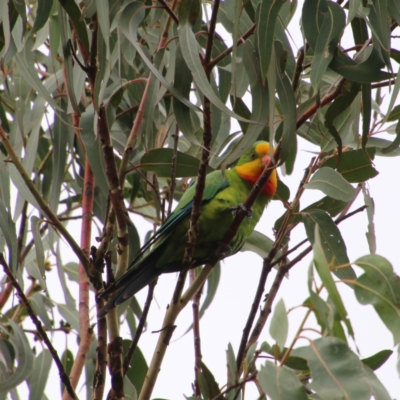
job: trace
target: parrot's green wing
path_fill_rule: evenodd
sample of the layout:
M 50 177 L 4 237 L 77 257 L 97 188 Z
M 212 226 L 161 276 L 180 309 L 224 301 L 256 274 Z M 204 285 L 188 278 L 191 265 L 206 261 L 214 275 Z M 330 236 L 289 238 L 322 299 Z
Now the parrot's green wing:
M 165 241 L 173 231 L 173 228 L 183 219 L 190 214 L 196 189 L 196 181 L 194 181 L 185 192 L 182 196 L 177 206 L 164 223 L 139 251 L 137 255 L 129 267 L 134 267 L 142 257 L 145 252 L 158 241 L 156 245 L 153 249 Z M 225 188 L 230 184 L 228 182 L 224 177 L 221 171 L 214 171 L 207 175 L 203 195 L 203 202 L 211 201 L 217 193 Z

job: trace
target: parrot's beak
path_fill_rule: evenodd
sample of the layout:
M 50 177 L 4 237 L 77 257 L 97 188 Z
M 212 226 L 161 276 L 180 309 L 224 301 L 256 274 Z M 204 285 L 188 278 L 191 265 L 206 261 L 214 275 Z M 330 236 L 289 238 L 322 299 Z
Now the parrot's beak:
M 264 155 L 261 159 L 263 165 L 264 164 L 265 166 L 268 165 L 271 160 L 271 157 L 268 155 Z

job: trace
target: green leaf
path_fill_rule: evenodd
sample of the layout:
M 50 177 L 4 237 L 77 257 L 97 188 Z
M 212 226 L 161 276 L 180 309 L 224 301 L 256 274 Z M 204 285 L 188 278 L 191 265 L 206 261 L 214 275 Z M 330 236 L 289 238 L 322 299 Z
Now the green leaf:
M 336 141 L 337 145 L 339 160 L 340 160 L 342 153 L 342 139 L 334 124 L 335 119 L 339 117 L 342 113 L 348 112 L 350 106 L 356 97 L 360 90 L 360 85 L 353 82 L 345 82 L 340 95 L 330 104 L 325 114 L 325 120 L 324 122 L 325 126 Z
M 314 264 L 323 284 L 328 292 L 329 295 L 341 319 L 345 322 L 348 329 L 350 335 L 354 337 L 354 335 L 350 320 L 348 319 L 347 312 L 344 305 L 341 297 L 331 274 L 330 267 L 330 261 L 326 257 L 325 249 L 323 247 L 321 243 L 321 238 L 319 232 L 319 228 L 316 223 L 314 231 L 314 241 L 313 246 L 314 260 Z
M 346 202 L 352 201 L 356 193 L 356 190 L 337 172 L 331 168 L 322 167 L 313 175 L 309 183 L 304 185 L 306 189 L 312 189 L 321 190 L 325 194 L 332 198 Z
M 392 396 L 390 396 L 388 392 L 371 369 L 364 365 L 363 366 L 364 372 L 366 376 L 366 381 L 368 386 L 369 386 L 371 394 L 373 394 L 373 398 L 379 400 L 393 400 Z
M 387 0 L 387 4 L 388 10 L 390 14 L 397 23 L 399 26 L 400 24 L 400 4 L 396 1 L 398 0 Z
M 74 361 L 74 354 L 68 349 L 66 349 L 62 355 L 61 360 L 64 367 L 66 373 L 69 375 L 72 369 L 72 368 Z
M 321 82 L 332 59 L 336 50 L 338 43 L 346 24 L 344 10 L 337 4 L 330 1 L 325 3 L 329 6 L 327 8 L 321 7 L 314 11 L 322 14 L 323 18 L 314 48 L 314 57 L 312 62 L 310 78 L 312 84 L 315 90 L 318 90 Z M 321 19 L 321 15 L 317 18 Z
M 147 171 L 152 171 L 156 173 L 158 177 L 171 177 L 172 165 L 173 149 L 162 148 L 164 149 L 155 149 L 151 150 L 141 158 L 140 167 Z M 176 168 L 176 177 L 190 177 L 197 176 L 200 160 L 184 153 L 177 151 Z M 212 167 L 208 167 L 208 173 L 213 171 Z
M 260 65 L 262 81 L 265 86 L 266 77 L 270 62 L 273 49 L 273 43 L 275 27 L 280 9 L 286 0 L 261 0 L 257 9 L 257 24 L 258 28 L 256 32 L 257 35 L 258 51 L 260 59 Z
M 50 330 L 54 327 L 54 323 L 49 317 L 48 312 L 48 308 L 52 307 L 53 305 L 50 300 L 41 293 L 37 292 L 31 295 L 29 299 L 31 306 L 35 313 L 41 320 L 46 328 Z
M 341 267 L 336 269 L 332 272 L 340 279 L 356 279 L 356 275 L 354 271 L 349 265 L 349 261 L 345 244 L 339 230 L 327 213 L 319 210 L 312 210 L 303 214 L 303 219 L 308 239 L 313 245 L 315 242 L 315 227 L 318 226 L 319 231 L 320 241 L 326 261 L 333 267 Z
M 53 0 L 38 0 L 38 4 L 36 12 L 36 16 L 33 27 L 31 33 L 31 34 L 35 33 L 41 29 L 46 23 L 49 17 L 53 4 Z
M 395 150 L 397 150 L 400 144 L 400 118 L 395 128 L 396 136 L 392 143 L 387 147 L 381 149 L 381 151 L 383 154 L 387 154 Z
M 297 377 L 295 372 L 285 366 L 278 366 L 268 360 L 261 368 L 258 375 L 258 380 L 261 387 L 266 394 L 273 400 L 307 400 L 307 395 L 301 383 Z
M 18 260 L 18 253 L 17 242 L 16 229 L 15 224 L 9 212 L 6 208 L 1 197 L 0 198 L 0 230 L 2 233 L 8 246 L 9 254 L 9 259 L 8 263 L 14 274 L 17 270 Z
M 368 16 L 369 26 L 373 34 L 373 46 L 379 48 L 379 52 L 387 67 L 390 71 L 392 70 L 390 60 L 390 39 L 391 33 L 387 18 L 388 16 L 387 4 L 387 0 L 373 1 L 373 5 L 369 7 L 369 12 Z
M 280 180 L 278 180 L 278 184 L 276 192 L 273 198 L 273 200 L 279 200 L 288 201 L 290 197 L 290 189 Z
M 69 135 L 73 135 L 72 130 L 62 120 L 59 115 L 56 115 L 53 127 L 54 131 L 53 145 L 54 149 L 53 154 L 53 172 L 50 199 L 50 207 L 54 213 L 57 213 L 60 201 L 61 189 L 62 183 L 63 185 L 67 156 L 67 148 Z M 61 102 L 63 111 L 66 111 L 67 105 L 65 100 Z M 71 123 L 71 117 L 66 115 L 62 116 Z
M 204 398 L 207 399 L 224 400 L 225 398 L 221 394 L 218 383 L 216 381 L 212 373 L 202 361 L 201 363 L 201 372 L 200 387 Z
M 227 383 L 229 387 L 236 384 L 237 380 L 237 369 L 235 356 L 233 348 L 231 344 L 231 343 L 228 344 L 227 355 L 227 361 L 228 375 L 228 379 Z
M 370 129 L 371 115 L 372 108 L 371 103 L 371 84 L 367 83 L 362 85 L 362 113 L 363 117 L 362 128 L 362 148 L 365 152 L 369 136 Z
M 56 249 L 56 263 L 59 282 L 64 296 L 65 302 L 72 310 L 76 310 L 76 302 L 75 298 L 71 295 L 70 288 L 66 281 L 64 272 L 67 272 L 63 267 L 61 252 L 60 248 L 60 244 L 58 242 Z M 78 264 L 72 264 L 74 269 L 73 273 L 76 274 L 77 282 L 79 282 L 78 273 L 78 268 L 79 268 Z
M 47 89 L 39 78 L 34 65 L 34 61 L 28 45 L 26 45 L 22 53 L 16 53 L 15 56 L 16 63 L 25 81 L 29 85 L 41 95 L 49 104 L 56 112 L 61 111 Z
M 271 337 L 275 340 L 278 345 L 280 349 L 283 349 L 287 339 L 288 331 L 288 320 L 286 308 L 282 298 L 276 305 L 271 321 L 270 326 L 269 333 L 270 331 Z
M 400 105 L 396 105 L 388 115 L 387 114 L 386 121 L 389 122 L 398 121 L 400 118 Z M 400 83 L 400 80 L 399 81 Z
M 367 358 L 362 359 L 361 362 L 365 365 L 372 369 L 374 371 L 381 367 L 389 358 L 393 353 L 393 351 L 391 350 L 383 350 Z
M 41 275 L 44 279 L 45 275 L 45 260 L 44 249 L 41 237 L 40 230 L 40 225 L 42 221 L 37 217 L 32 215 L 31 220 L 31 228 L 34 240 L 35 245 L 36 259 Z
M 302 371 L 306 373 L 309 369 L 307 363 L 307 361 L 303 358 L 294 356 L 287 357 L 284 365 L 289 368 L 299 371 Z M 276 345 L 271 346 L 266 342 L 262 342 L 260 349 L 275 358 L 281 361 L 286 352 L 289 349 L 285 347 L 278 350 Z
M 366 232 L 367 242 L 368 240 L 369 249 L 371 254 L 376 254 L 376 245 L 375 226 L 374 222 L 375 206 L 374 202 L 364 184 L 362 188 L 364 198 L 364 202 L 367 207 L 366 211 L 368 219 L 368 231 Z
M 136 389 L 137 392 L 140 393 L 142 387 L 148 370 L 148 366 L 143 354 L 139 347 L 136 347 L 132 357 L 128 371 L 127 376 Z M 123 344 L 124 354 L 126 354 L 132 342 L 131 340 L 124 339 Z
M 65 83 L 66 83 L 68 91 L 68 99 L 75 113 L 80 116 L 81 112 L 80 111 L 75 94 L 74 83 L 74 79 L 72 59 L 70 45 L 69 47 L 70 40 L 69 35 L 67 14 L 58 1 L 58 13 L 60 26 L 61 42 L 63 52 L 64 62 Z
M 282 57 L 283 49 L 281 42 L 275 41 L 276 63 L 276 87 L 282 109 L 283 121 L 283 128 L 281 140 L 282 140 L 281 146 L 280 163 L 282 163 L 288 159 L 290 154 L 296 147 L 296 100 L 291 83 L 285 72 L 280 69 L 278 62 L 281 57 Z M 289 173 L 292 171 L 286 171 Z M 294 159 L 292 161 L 294 164 Z
M 400 343 L 400 278 L 394 273 L 393 268 L 389 261 L 381 256 L 371 254 L 358 259 L 353 263 L 364 270 L 364 274 L 359 277 L 353 284 L 356 297 L 361 304 L 372 304 L 382 321 L 393 335 L 395 345 Z
M 8 372 L 7 376 L 0 376 L 0 391 L 5 392 L 17 386 L 30 377 L 33 371 L 32 367 L 35 360 L 29 343 L 24 332 L 22 330 L 13 320 L 9 319 L 7 321 L 8 326 L 7 328 L 0 323 L 0 329 L 7 338 L 8 336 L 8 342 L 12 344 L 17 364 L 12 370 Z
M 196 134 L 200 132 L 201 128 L 200 121 L 198 115 L 175 97 L 173 99 L 173 107 L 175 116 L 180 130 L 187 139 L 196 145 L 198 141 Z M 182 96 L 188 99 L 190 94 L 192 79 L 191 73 L 184 60 L 180 46 L 178 46 L 176 53 L 175 67 L 174 86 L 178 92 L 180 92 Z
M 337 170 L 348 182 L 355 183 L 363 182 L 376 176 L 379 172 L 371 165 L 375 155 L 375 148 L 368 148 L 365 152 L 361 149 L 357 150 L 347 151 L 343 153 L 339 164 L 338 165 L 339 158 L 336 156 L 332 157 L 322 164 L 322 167 L 327 167 L 334 168 L 337 164 Z
M 368 64 L 363 63 L 359 64 L 351 58 L 345 53 L 338 49 L 334 57 L 329 66 L 334 71 L 345 78 L 353 82 L 364 83 L 372 83 L 381 81 L 391 79 L 392 74 L 380 70 L 381 64 L 378 58 L 373 59 L 372 58 Z
M 239 250 L 243 252 L 247 251 L 251 251 L 259 255 L 260 257 L 265 258 L 267 257 L 274 243 L 274 241 L 262 233 L 258 231 L 254 230 L 249 236 L 246 240 L 244 246 Z M 276 259 L 282 256 L 282 252 L 278 251 L 274 259 Z
M 334 337 L 326 337 L 310 342 L 310 346 L 298 348 L 293 351 L 295 355 L 306 358 L 310 367 L 312 380 L 310 386 L 321 399 L 335 399 L 342 398 L 362 400 L 369 400 L 371 395 L 370 389 L 365 383 L 365 374 L 363 366 L 359 358 L 351 350 L 346 343 L 339 339 Z
M 29 386 L 30 390 L 29 396 L 29 400 L 42 400 L 43 398 L 44 392 L 48 378 L 52 362 L 52 357 L 50 351 L 47 349 L 43 349 L 39 355 L 34 361 L 34 365 L 31 366 L 33 371 L 28 381 Z
M 67 0 L 58 0 L 69 16 L 72 22 L 78 36 L 79 40 L 82 44 L 87 52 L 89 53 L 89 41 L 86 28 L 85 21 L 76 2 Z

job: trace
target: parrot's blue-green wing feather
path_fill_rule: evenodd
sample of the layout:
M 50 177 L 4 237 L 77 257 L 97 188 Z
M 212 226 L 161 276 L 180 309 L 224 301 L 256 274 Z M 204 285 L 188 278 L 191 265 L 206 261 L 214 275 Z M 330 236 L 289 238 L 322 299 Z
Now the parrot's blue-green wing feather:
M 142 257 L 144 253 L 148 250 L 161 238 L 162 238 L 157 245 L 161 244 L 165 240 L 166 240 L 173 231 L 173 227 L 189 214 L 191 211 L 193 203 L 193 199 L 196 189 L 196 181 L 194 181 L 184 193 L 181 198 L 177 206 L 164 223 L 139 251 L 137 255 L 129 267 L 135 266 Z M 220 171 L 214 171 L 207 175 L 203 195 L 203 202 L 211 200 L 217 193 L 228 186 L 228 182 L 224 177 Z
M 116 292 L 99 313 L 98 317 L 102 318 L 112 309 L 123 302 L 152 281 L 164 271 L 153 266 L 154 257 L 158 257 L 157 253 L 164 243 L 174 231 L 174 227 L 184 218 L 188 216 L 191 210 L 196 187 L 194 183 L 187 190 L 182 197 L 178 205 L 174 211 L 152 237 L 141 249 L 135 259 L 126 273 L 103 292 L 99 297 L 104 297 L 112 293 Z M 220 171 L 215 171 L 207 175 L 205 189 L 203 195 L 203 202 L 209 201 L 220 191 L 228 186 L 228 181 L 225 179 Z M 153 247 L 149 253 L 143 257 L 144 253 L 149 250 L 152 245 Z

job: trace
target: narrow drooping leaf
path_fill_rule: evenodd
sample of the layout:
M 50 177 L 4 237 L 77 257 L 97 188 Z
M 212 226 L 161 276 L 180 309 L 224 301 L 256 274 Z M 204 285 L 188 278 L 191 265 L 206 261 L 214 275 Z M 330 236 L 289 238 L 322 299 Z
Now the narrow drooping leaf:
M 283 127 L 281 139 L 281 146 L 280 163 L 286 162 L 290 154 L 296 147 L 296 102 L 294 92 L 290 81 L 284 70 L 283 72 L 279 65 L 279 61 L 283 55 L 283 48 L 281 43 L 277 41 L 274 42 L 274 47 L 276 54 L 276 87 L 282 109 L 283 121 Z M 287 169 L 289 175 L 292 171 Z M 291 163 L 295 163 L 293 159 Z
M 257 35 L 258 51 L 260 59 L 260 65 L 262 81 L 265 85 L 267 73 L 269 66 L 273 49 L 273 43 L 275 27 L 280 9 L 285 2 L 285 0 L 261 0 L 257 9 L 257 25 L 260 29 L 257 29 Z
M 200 122 L 198 115 L 175 97 L 173 99 L 173 107 L 175 116 L 180 130 L 193 144 L 198 143 L 198 140 L 196 134 L 201 129 Z M 176 54 L 174 87 L 180 92 L 182 96 L 188 99 L 189 98 L 192 81 L 192 75 L 183 58 L 181 47 L 178 46 Z
M 326 212 L 318 210 L 311 210 L 303 214 L 303 219 L 308 239 L 310 240 L 311 244 L 315 244 L 315 227 L 318 226 L 321 245 L 327 261 L 332 267 L 340 266 L 339 270 L 334 269 L 333 272 L 339 279 L 356 279 L 356 275 L 353 269 L 349 265 L 349 261 L 345 244 L 338 228 Z
M 148 367 L 146 360 L 142 352 L 139 347 L 136 347 L 131 360 L 128 372 L 127 371 L 127 376 L 136 389 L 139 394 L 141 389 L 147 373 Z M 123 342 L 123 346 L 125 355 L 133 341 L 125 339 Z
M 44 249 L 41 237 L 40 231 L 40 227 L 41 221 L 38 217 L 32 215 L 31 220 L 31 227 L 34 239 L 36 256 L 37 263 L 42 276 L 43 277 L 45 277 L 45 266 Z
M 80 111 L 78 107 L 78 103 L 75 95 L 74 80 L 73 68 L 71 52 L 70 46 L 69 27 L 68 23 L 67 14 L 59 2 L 58 4 L 58 12 L 59 18 L 61 39 L 61 43 L 63 51 L 64 62 L 65 82 L 67 86 L 68 90 L 68 99 L 75 113 L 80 116 Z
M 337 118 L 343 113 L 348 110 L 350 106 L 356 97 L 360 90 L 360 85 L 352 82 L 346 82 L 342 89 L 341 95 L 334 100 L 328 108 L 325 115 L 325 126 L 336 141 L 337 145 L 339 160 L 340 160 L 342 152 L 342 138 L 339 133 L 334 123 Z
M 338 43 L 346 24 L 344 11 L 339 5 L 333 2 L 327 2 L 328 7 L 322 11 L 323 19 L 314 48 L 314 57 L 312 62 L 310 78 L 313 86 L 316 90 L 318 90 L 324 75 L 335 53 Z
M 29 396 L 29 400 L 42 400 L 45 388 L 48 378 L 52 362 L 52 355 L 48 349 L 43 349 L 39 356 L 34 360 L 34 364 L 32 367 L 33 372 L 28 381 L 29 386 L 30 390 Z
M 361 360 L 363 364 L 367 366 L 373 370 L 376 370 L 382 366 L 389 358 L 393 353 L 393 351 L 391 350 L 383 350 L 367 358 L 365 358 Z
M 319 231 L 319 227 L 316 223 L 315 227 L 314 232 L 313 255 L 314 253 L 314 264 L 321 280 L 325 287 L 342 321 L 344 321 L 348 329 L 350 335 L 354 336 L 353 330 L 349 319 L 343 302 L 335 283 L 331 274 L 330 267 L 330 263 L 326 257 L 326 252 L 322 245 Z
M 368 229 L 366 233 L 367 243 L 368 241 L 369 249 L 371 254 L 376 254 L 376 244 L 375 227 L 374 218 L 375 210 L 375 206 L 372 196 L 371 198 L 369 191 L 364 184 L 362 188 L 363 192 L 365 205 L 368 206 L 366 210 L 368 219 Z

